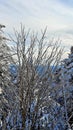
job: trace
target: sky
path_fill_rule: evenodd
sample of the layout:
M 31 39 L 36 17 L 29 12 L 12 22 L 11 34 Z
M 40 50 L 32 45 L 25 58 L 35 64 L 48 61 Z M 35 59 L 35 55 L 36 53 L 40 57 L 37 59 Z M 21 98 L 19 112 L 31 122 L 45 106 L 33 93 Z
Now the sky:
M 65 46 L 67 52 L 68 52 L 70 48 L 73 44 L 73 0 L 0 0 L 0 23 L 6 25 L 6 30 L 8 33 L 12 33 L 13 29 L 14 28 L 19 29 L 21 22 L 27 29 L 30 28 L 32 30 L 36 31 L 40 31 L 42 29 L 44 30 L 47 25 L 48 38 L 49 37 L 56 37 L 61 39 L 62 41 L 62 45 Z

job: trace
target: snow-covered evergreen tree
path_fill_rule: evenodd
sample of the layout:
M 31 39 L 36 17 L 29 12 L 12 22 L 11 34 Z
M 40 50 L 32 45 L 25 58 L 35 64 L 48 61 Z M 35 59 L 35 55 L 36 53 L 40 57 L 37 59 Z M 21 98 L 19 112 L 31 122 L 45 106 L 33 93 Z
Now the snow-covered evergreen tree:
M 52 93 L 51 97 L 52 95 L 52 98 L 56 100 L 61 106 L 62 108 L 63 106 L 64 112 L 64 116 L 65 114 L 66 121 L 68 128 L 71 127 L 72 127 L 73 123 L 73 47 L 71 47 L 71 50 L 69 56 L 68 54 L 68 58 L 64 59 L 61 64 L 61 66 L 59 66 L 55 73 L 54 78 L 55 76 L 54 85 L 56 87 L 53 87 Z
M 64 78 L 63 76 L 64 80 L 64 85 L 65 87 L 64 88 L 66 101 L 66 105 L 67 109 L 68 119 L 70 124 L 73 125 L 73 45 L 71 48 L 71 51 L 68 57 L 68 58 L 63 61 L 63 71 L 62 71 Z
M 6 128 L 6 118 L 8 113 L 12 106 L 12 102 L 13 102 L 11 98 L 12 98 L 12 96 L 14 97 L 12 88 L 10 87 L 11 85 L 10 79 L 11 79 L 8 69 L 9 68 L 9 64 L 10 64 L 14 61 L 11 59 L 13 59 L 11 55 L 10 47 L 7 45 L 7 40 L 9 39 L 4 36 L 3 27 L 5 27 L 5 26 L 0 24 L 0 130 L 1 128 L 5 130 Z

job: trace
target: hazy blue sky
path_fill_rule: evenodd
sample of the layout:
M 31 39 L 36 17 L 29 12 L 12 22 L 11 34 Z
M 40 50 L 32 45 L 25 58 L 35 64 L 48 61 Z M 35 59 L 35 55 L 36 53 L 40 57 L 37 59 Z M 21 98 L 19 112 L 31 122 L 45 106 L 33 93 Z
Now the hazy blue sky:
M 32 29 L 40 31 L 40 29 L 44 29 L 47 25 L 48 29 L 48 33 L 50 36 L 59 37 L 62 39 L 64 45 L 68 48 L 72 45 L 73 45 L 73 0 L 0 0 L 0 23 L 2 23 L 6 25 L 7 26 L 7 30 L 8 32 L 12 31 L 13 26 L 14 27 L 19 28 L 21 22 L 27 27 Z

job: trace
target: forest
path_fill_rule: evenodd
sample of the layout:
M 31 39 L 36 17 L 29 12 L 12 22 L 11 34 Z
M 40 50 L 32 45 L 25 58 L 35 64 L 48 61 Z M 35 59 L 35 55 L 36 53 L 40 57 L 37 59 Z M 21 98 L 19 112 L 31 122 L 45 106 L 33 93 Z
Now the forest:
M 31 31 L 30 30 L 26 31 L 26 28 L 21 24 L 19 32 L 18 30 L 14 30 L 14 36 L 9 35 L 7 37 L 4 32 L 5 25 L 0 24 L 0 130 L 73 130 L 73 46 L 72 46 L 67 58 L 63 59 L 62 58 L 64 52 L 64 48 L 62 48 L 60 44 L 61 44 L 59 40 L 49 40 L 46 36 L 47 29 L 46 27 L 44 31 L 42 30 L 40 35 Z

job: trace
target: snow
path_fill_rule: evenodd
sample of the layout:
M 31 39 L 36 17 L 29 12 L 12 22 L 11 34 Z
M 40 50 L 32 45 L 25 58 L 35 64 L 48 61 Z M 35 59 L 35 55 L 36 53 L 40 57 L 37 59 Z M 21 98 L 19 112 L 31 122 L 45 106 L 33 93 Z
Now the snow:
M 0 94 L 2 94 L 2 88 L 0 86 Z

